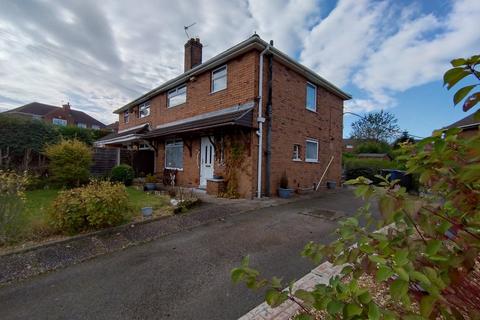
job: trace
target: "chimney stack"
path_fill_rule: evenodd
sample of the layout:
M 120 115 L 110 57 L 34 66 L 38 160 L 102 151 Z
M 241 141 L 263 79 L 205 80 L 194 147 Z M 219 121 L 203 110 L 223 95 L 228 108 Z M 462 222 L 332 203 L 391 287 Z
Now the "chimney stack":
M 185 45 L 184 68 L 185 72 L 202 63 L 202 50 L 203 46 L 200 42 L 200 38 L 190 38 Z
M 66 104 L 63 104 L 63 108 L 64 110 L 69 112 L 70 110 L 70 105 L 68 101 Z

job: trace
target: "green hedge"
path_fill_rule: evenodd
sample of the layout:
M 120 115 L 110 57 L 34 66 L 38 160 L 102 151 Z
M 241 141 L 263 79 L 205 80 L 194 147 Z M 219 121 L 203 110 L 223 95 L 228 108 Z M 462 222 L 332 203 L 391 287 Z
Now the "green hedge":
M 360 176 L 363 176 L 375 182 L 379 182 L 375 175 L 381 174 L 382 169 L 402 169 L 398 163 L 394 161 L 379 159 L 365 159 L 352 158 L 344 160 L 345 175 L 347 180 L 354 179 Z

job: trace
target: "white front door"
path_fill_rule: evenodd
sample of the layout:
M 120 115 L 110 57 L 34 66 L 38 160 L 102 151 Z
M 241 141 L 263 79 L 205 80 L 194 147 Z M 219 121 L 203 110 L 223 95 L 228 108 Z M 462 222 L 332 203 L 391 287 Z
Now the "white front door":
M 213 178 L 213 174 L 214 168 L 213 169 L 215 155 L 214 154 L 214 147 L 209 138 L 210 137 L 201 137 L 200 168 L 200 187 L 206 187 L 207 179 Z M 213 141 L 213 136 L 212 139 Z

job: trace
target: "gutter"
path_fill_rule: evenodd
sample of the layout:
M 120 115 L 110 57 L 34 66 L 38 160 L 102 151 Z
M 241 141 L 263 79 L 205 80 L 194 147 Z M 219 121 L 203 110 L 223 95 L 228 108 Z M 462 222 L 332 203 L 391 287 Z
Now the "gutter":
M 267 44 L 264 50 L 260 53 L 259 74 L 259 85 L 258 92 L 259 90 L 258 103 L 258 118 L 257 116 L 258 129 L 257 134 L 259 139 L 258 146 L 258 152 L 257 175 L 257 198 L 261 198 L 262 194 L 262 168 L 263 146 L 263 123 L 266 121 L 262 114 L 263 104 L 263 71 L 264 57 L 265 53 L 270 50 L 270 44 Z

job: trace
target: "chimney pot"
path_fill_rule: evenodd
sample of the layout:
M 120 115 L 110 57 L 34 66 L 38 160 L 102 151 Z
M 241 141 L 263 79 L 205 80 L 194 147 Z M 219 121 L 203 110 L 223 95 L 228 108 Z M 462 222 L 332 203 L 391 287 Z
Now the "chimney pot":
M 190 38 L 185 45 L 184 66 L 184 70 L 185 72 L 202 63 L 202 50 L 203 46 L 201 43 L 199 38 Z
M 70 106 L 69 102 L 65 104 L 63 104 L 63 109 L 66 111 L 70 111 Z

